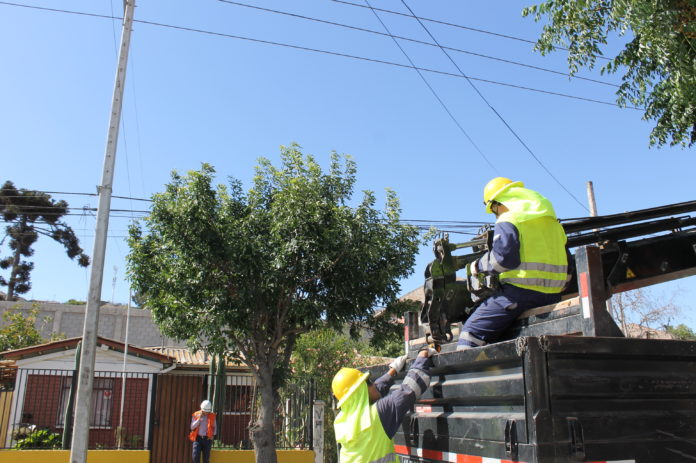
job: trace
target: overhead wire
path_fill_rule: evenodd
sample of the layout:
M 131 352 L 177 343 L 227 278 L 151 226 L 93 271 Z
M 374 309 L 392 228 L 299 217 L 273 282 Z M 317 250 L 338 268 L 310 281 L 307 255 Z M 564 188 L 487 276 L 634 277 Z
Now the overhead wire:
M 454 123 L 465 136 L 481 157 L 491 168 L 494 172 L 498 173 L 498 169 L 496 167 L 475 142 L 463 127 L 428 81 L 417 67 L 410 57 L 396 39 L 391 34 L 390 30 L 375 11 L 373 10 L 374 15 L 384 28 L 405 57 L 439 103 Z M 369 6 L 369 0 L 365 0 Z
M 284 11 L 261 7 L 238 2 L 230 0 L 217 0 L 220 2 L 233 5 L 267 12 L 334 26 L 345 28 L 362 32 L 398 39 L 432 47 L 438 47 L 433 43 L 403 36 L 395 35 L 391 33 L 386 33 L 370 29 L 321 19 Z M 554 74 L 604 85 L 619 88 L 620 85 L 600 80 L 574 75 L 564 72 L 506 59 L 453 47 L 443 46 L 445 49 L 486 59 Z M 375 13 L 380 9 L 372 8 Z
M 213 36 L 228 38 L 306 51 L 387 65 L 403 68 L 414 69 L 410 65 L 372 58 L 348 54 L 329 50 L 325 50 L 243 36 L 212 31 L 143 20 L 133 20 L 137 23 Z M 623 106 L 616 103 L 541 89 L 476 77 L 468 76 L 468 80 L 482 82 L 490 84 L 550 95 L 622 108 L 638 110 L 643 110 L 643 108 L 628 106 Z M 5 5 L 70 14 L 75 14 L 112 20 L 112 16 L 90 13 L 78 12 L 67 10 L 19 4 L 4 1 L 0 1 L 0 5 Z M 425 68 L 417 67 L 418 70 L 458 78 L 464 78 L 460 74 Z
M 439 231 L 472 235 L 477 234 L 473 231 L 462 231 L 465 230 L 477 230 L 486 225 L 491 225 L 487 222 L 464 221 L 430 220 L 424 219 L 403 219 L 398 222 L 403 225 L 408 225 L 413 226 L 421 230 L 429 230 L 434 227 Z M 143 214 L 141 218 L 145 217 L 152 211 L 146 210 L 120 209 L 111 209 L 110 216 L 113 219 L 132 219 L 134 214 Z M 92 214 L 85 213 L 97 212 L 97 208 L 86 206 L 68 206 L 64 216 L 96 217 Z M 97 196 L 92 193 L 70 192 L 49 192 L 33 190 L 37 193 L 48 193 L 69 195 Z M 112 196 L 119 198 L 151 202 L 152 200 L 143 198 L 116 196 Z M 22 197 L 18 195 L 10 195 L 4 197 Z M 7 221 L 0 219 L 0 222 L 12 223 Z M 49 207 L 62 208 L 59 206 L 49 206 Z M 38 208 L 41 206 L 30 206 L 34 208 Z
M 399 16 L 414 17 L 419 20 L 466 30 L 498 37 L 518 41 L 536 45 L 537 41 L 504 34 L 477 28 L 462 25 L 418 16 L 415 16 L 396 11 L 378 8 L 375 10 Z M 332 0 L 333 2 L 362 8 L 369 8 L 364 5 L 343 0 Z M 570 51 L 569 49 L 555 45 L 554 49 L 566 51 Z M 603 56 L 599 56 L 596 58 L 607 60 L 611 60 L 611 59 Z
M 73 211 L 77 210 L 84 211 L 96 212 L 98 208 L 94 207 L 83 206 L 81 207 L 69 207 L 55 206 L 40 206 L 24 205 L 20 207 L 23 209 L 29 209 L 50 210 L 55 209 Z M 152 211 L 143 210 L 121 209 L 113 209 L 113 208 L 109 212 L 139 213 L 148 214 Z
M 31 190 L 27 190 L 27 192 L 31 191 L 40 194 L 45 194 L 68 195 L 78 195 L 96 197 L 99 195 L 95 193 L 77 192 L 63 192 L 53 191 Z M 152 202 L 152 199 L 132 197 L 128 196 L 124 196 L 112 195 L 112 198 L 124 199 L 128 200 L 139 201 Z M 6 195 L 3 197 L 18 198 L 24 197 L 24 195 Z
M 586 206 L 574 195 L 568 189 L 544 164 L 497 110 L 491 104 L 477 87 L 450 55 L 447 51 L 442 48 L 437 40 L 434 36 L 421 20 L 417 17 L 413 11 L 408 5 L 405 0 L 401 0 L 402 4 L 406 7 L 413 17 L 422 27 L 430 37 L 438 46 L 449 60 L 466 80 L 478 95 L 508 129 L 546 173 L 571 197 L 584 209 L 589 212 Z
M 142 156 L 140 138 L 139 120 L 137 102 L 137 93 L 135 89 L 135 64 L 131 57 L 129 64 L 129 73 L 130 77 L 128 81 L 131 93 L 133 104 L 134 116 L 136 128 L 136 141 L 140 170 L 143 194 L 145 193 L 145 189 L 142 162 Z M 128 179 L 128 183 L 129 195 L 132 196 L 131 188 L 129 158 L 128 153 L 126 133 L 125 115 L 122 114 L 123 126 L 124 129 L 123 134 L 126 162 L 126 168 Z M 114 20 L 119 19 L 114 13 L 113 0 L 110 0 L 111 8 L 111 13 L 113 18 L 112 23 L 112 27 L 114 38 L 114 45 L 115 55 L 118 56 L 115 25 Z M 133 44 L 131 44 L 131 48 L 133 48 Z

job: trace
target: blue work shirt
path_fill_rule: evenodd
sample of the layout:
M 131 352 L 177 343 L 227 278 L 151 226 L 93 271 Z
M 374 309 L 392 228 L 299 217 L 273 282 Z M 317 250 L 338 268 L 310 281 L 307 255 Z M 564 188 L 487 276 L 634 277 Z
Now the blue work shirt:
M 395 379 L 387 373 L 376 380 L 374 385 L 382 397 L 376 403 L 378 414 L 383 427 L 390 440 L 395 435 L 405 415 L 425 391 L 429 385 L 430 379 L 430 369 L 432 365 L 431 359 L 426 357 L 416 357 L 399 388 L 390 392 Z

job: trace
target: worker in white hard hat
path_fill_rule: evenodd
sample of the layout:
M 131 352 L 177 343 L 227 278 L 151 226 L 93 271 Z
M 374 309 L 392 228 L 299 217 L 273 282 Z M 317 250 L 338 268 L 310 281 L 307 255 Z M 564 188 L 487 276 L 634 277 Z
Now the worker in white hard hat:
M 217 431 L 216 418 L 216 414 L 212 412 L 213 408 L 211 403 L 208 399 L 201 401 L 200 409 L 192 414 L 192 419 L 190 429 L 189 440 L 193 441 L 192 459 L 192 463 L 200 463 L 201 453 L 203 457 L 203 463 L 209 463 L 211 450 L 214 436 Z
M 462 350 L 481 346 L 497 341 L 501 335 L 524 310 L 559 302 L 561 293 L 568 281 L 569 255 L 566 249 L 567 238 L 550 201 L 535 191 L 525 188 L 524 183 L 497 176 L 484 187 L 483 199 L 486 212 L 496 214 L 496 220 L 492 248 L 481 257 L 467 266 L 467 274 L 476 278 L 486 275 L 497 275 L 500 283 L 499 289 L 479 305 L 463 325 L 459 337 L 457 349 Z
M 332 389 L 340 411 L 333 423 L 337 442 L 341 445 L 339 463 L 387 463 L 398 462 L 394 446 L 393 438 L 401 424 L 403 418 L 429 386 L 432 362 L 429 357 L 434 354 L 436 350 L 427 348 L 418 353 L 400 387 L 390 392 L 395 377 L 405 366 L 406 356 L 396 358 L 389 366 L 388 372 L 373 383 L 369 380 L 369 374 L 352 368 L 342 368 L 335 376 L 332 382 Z

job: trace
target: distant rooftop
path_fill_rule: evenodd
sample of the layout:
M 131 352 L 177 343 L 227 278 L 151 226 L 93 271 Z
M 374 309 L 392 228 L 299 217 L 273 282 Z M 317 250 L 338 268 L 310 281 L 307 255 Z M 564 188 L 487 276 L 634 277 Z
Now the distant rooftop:
M 176 359 L 176 362 L 179 367 L 202 368 L 208 368 L 211 358 L 212 357 L 202 350 L 194 353 L 188 348 L 171 347 L 156 347 L 146 347 L 143 349 Z M 232 359 L 228 359 L 226 366 L 231 369 L 247 369 L 248 367 L 239 361 Z

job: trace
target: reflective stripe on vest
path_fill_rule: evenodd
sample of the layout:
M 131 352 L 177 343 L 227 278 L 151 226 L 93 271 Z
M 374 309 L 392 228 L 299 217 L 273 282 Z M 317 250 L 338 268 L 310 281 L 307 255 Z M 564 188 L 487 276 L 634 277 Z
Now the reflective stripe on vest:
M 530 214 L 528 208 L 525 219 L 519 221 L 519 216 L 513 212 L 508 212 L 501 215 L 498 221 L 511 223 L 517 228 L 520 242 L 520 257 L 521 263 L 517 268 L 500 273 L 500 282 L 543 293 L 552 294 L 560 293 L 566 284 L 568 264 L 566 251 L 565 247 L 567 240 L 563 227 L 558 222 L 554 215 L 542 215 L 537 218 L 527 218 Z M 550 202 L 534 192 L 529 192 L 534 194 L 539 207 L 552 210 Z M 521 196 L 528 194 L 529 190 L 517 189 Z M 515 201 L 512 197 L 508 201 Z

